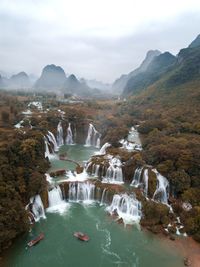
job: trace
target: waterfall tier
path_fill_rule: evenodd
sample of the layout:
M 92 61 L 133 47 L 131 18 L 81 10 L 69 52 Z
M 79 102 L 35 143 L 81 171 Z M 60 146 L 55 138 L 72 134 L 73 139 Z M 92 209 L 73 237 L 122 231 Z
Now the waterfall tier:
M 53 133 L 49 131 L 48 130 L 48 134 L 46 136 L 49 142 L 50 143 L 51 143 L 53 147 L 52 148 L 54 152 L 57 152 L 59 149 L 57 144 L 56 139 Z
M 59 147 L 63 145 L 64 144 L 63 135 L 63 129 L 61 121 L 58 123 L 57 130 L 57 144 Z
M 46 218 L 44 208 L 40 195 L 37 195 L 31 198 L 30 199 L 30 203 L 32 204 L 31 211 L 34 217 L 34 219 L 36 222 L 40 220 L 40 218 L 46 219 L 44 218 Z
M 51 154 L 49 148 L 50 145 L 46 137 L 44 137 L 45 149 L 45 159 L 46 157 L 50 158 L 51 156 Z
M 79 182 L 73 182 L 69 184 L 69 202 L 81 202 L 85 204 L 90 204 L 94 202 L 95 185 L 88 182 L 83 182 L 85 183 Z
M 98 148 L 100 147 L 100 138 L 101 134 L 96 130 L 94 126 L 90 123 L 89 125 L 87 137 L 85 142 L 85 146 L 94 146 Z
M 128 224 L 139 223 L 141 216 L 141 204 L 136 198 L 134 194 L 130 195 L 124 194 L 118 195 L 120 194 L 115 194 L 113 197 L 113 199 L 111 205 L 105 209 L 112 215 L 114 214 L 118 215 L 119 219 L 122 218 L 125 225 Z
M 158 201 L 164 204 L 168 204 L 169 190 L 169 183 L 167 179 L 163 176 L 156 170 L 155 169 L 152 171 L 156 174 L 157 180 L 157 187 L 155 192 L 153 196 L 153 200 Z
M 153 169 L 152 172 L 154 172 L 156 176 L 157 184 L 156 189 L 153 195 L 153 200 L 164 204 L 168 204 L 169 190 L 169 183 L 167 179 L 163 176 L 155 169 Z M 135 171 L 134 176 L 132 181 L 131 186 L 138 187 L 142 188 L 145 197 L 148 198 L 149 194 L 149 172 L 147 168 L 144 169 L 144 167 L 138 167 Z
M 62 192 L 59 186 L 57 184 L 52 190 L 48 191 L 48 195 L 49 207 L 47 208 L 47 212 L 53 213 L 57 213 L 57 212 L 61 214 L 65 213 L 66 209 L 70 206 L 69 205 L 65 200 L 63 200 Z
M 71 145 L 73 144 L 73 136 L 71 128 L 71 123 L 69 123 L 69 125 L 67 129 L 67 135 L 66 140 L 66 144 Z
M 102 155 L 106 154 L 106 149 L 112 145 L 108 143 L 105 143 L 101 148 L 99 152 L 98 152 L 95 154 Z
M 107 183 L 117 184 L 121 184 L 123 183 L 123 179 L 122 164 L 120 160 L 120 159 L 114 157 L 109 160 L 109 166 L 106 171 L 105 177 L 103 177 L 102 182 Z

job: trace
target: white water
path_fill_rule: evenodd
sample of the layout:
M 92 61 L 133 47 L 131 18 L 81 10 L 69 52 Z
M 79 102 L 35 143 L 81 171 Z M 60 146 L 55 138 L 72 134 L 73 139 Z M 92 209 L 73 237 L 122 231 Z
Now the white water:
M 148 180 L 149 178 L 148 173 L 148 169 L 145 169 L 143 174 L 144 186 L 144 194 L 147 199 L 148 196 Z
M 141 151 L 142 149 L 141 142 L 139 136 L 139 134 L 136 128 L 135 127 L 131 127 L 130 132 L 129 130 L 129 134 L 127 138 L 128 139 L 123 139 L 119 141 L 122 145 L 123 148 L 129 151 L 138 150 L 136 151 Z
M 85 146 L 89 147 L 90 146 L 94 146 L 99 148 L 100 146 L 100 134 L 91 123 L 89 125 L 87 137 L 85 142 Z
M 141 176 L 143 168 L 144 167 L 137 167 L 139 168 L 135 168 L 137 169 L 135 170 L 133 179 L 130 185 L 136 187 L 138 187 L 141 183 Z
M 74 182 L 78 181 L 82 182 L 88 179 L 89 178 L 87 173 L 85 169 L 84 169 L 82 173 L 78 174 L 74 171 L 75 172 L 69 171 L 66 173 L 67 178 L 63 180 L 60 180 L 60 182 L 65 181 L 69 181 Z
M 136 199 L 135 195 L 132 194 L 132 195 L 123 194 L 119 195 L 120 194 L 115 194 L 113 197 L 113 199 L 111 205 L 105 209 L 112 215 L 114 214 L 118 215 L 119 220 L 121 218 L 122 218 L 125 225 L 128 224 L 139 223 L 141 218 L 141 206 L 140 202 Z
M 59 150 L 56 140 L 56 139 L 53 133 L 49 131 L 48 130 L 48 134 L 46 135 L 49 141 L 53 146 L 53 151 L 56 152 Z
M 71 145 L 73 144 L 73 136 L 71 128 L 71 124 L 70 122 L 67 130 L 66 144 Z
M 160 202 L 164 204 L 168 204 L 168 191 L 169 183 L 167 179 L 163 176 L 156 170 L 154 169 L 155 170 L 151 170 L 156 174 L 157 180 L 157 187 L 155 192 L 153 196 L 153 200 Z
M 58 124 L 57 129 L 57 144 L 59 147 L 63 145 L 64 144 L 63 137 L 63 130 L 61 120 Z
M 109 166 L 106 172 L 106 174 L 102 181 L 104 183 L 121 184 L 123 183 L 123 177 L 122 168 L 122 164 L 120 160 L 121 159 L 115 158 L 114 157 L 109 160 Z
M 157 186 L 153 196 L 153 200 L 156 201 L 160 202 L 164 204 L 168 204 L 168 195 L 169 183 L 167 179 L 163 176 L 155 169 L 151 170 L 156 174 L 157 184 Z M 131 186 L 137 187 L 140 186 L 144 189 L 144 195 L 147 199 L 148 197 L 148 182 L 149 178 L 148 173 L 148 168 L 145 168 L 142 177 L 141 175 L 144 167 L 140 167 L 135 170 L 135 171 L 132 183 L 131 182 Z
M 46 138 L 47 137 L 44 137 L 45 149 L 45 159 L 46 157 L 50 158 L 51 156 L 51 154 L 49 150 L 49 144 Z
M 99 152 L 98 152 L 95 154 L 102 155 L 106 154 L 106 149 L 112 145 L 108 143 L 105 143 L 101 148 Z
M 44 208 L 40 195 L 36 195 L 36 196 L 30 198 L 30 203 L 32 203 L 32 212 L 34 216 L 35 221 L 37 222 L 41 219 L 40 218 L 46 219 Z
M 101 199 L 100 204 L 100 206 L 104 205 L 105 201 L 105 197 L 107 188 L 104 188 Z
M 74 182 L 69 184 L 69 202 L 81 202 L 85 204 L 89 204 L 93 202 L 94 202 L 94 197 L 95 185 L 91 183 L 87 182 L 82 182 L 84 183 L 78 182 Z
M 100 148 L 100 137 L 97 138 L 96 147 L 99 148 Z
M 69 204 L 64 200 L 63 199 L 62 192 L 59 186 L 57 185 L 50 191 L 48 191 L 48 196 L 49 206 L 46 211 L 52 213 L 58 213 L 62 214 L 66 212 L 66 210 L 69 206 Z

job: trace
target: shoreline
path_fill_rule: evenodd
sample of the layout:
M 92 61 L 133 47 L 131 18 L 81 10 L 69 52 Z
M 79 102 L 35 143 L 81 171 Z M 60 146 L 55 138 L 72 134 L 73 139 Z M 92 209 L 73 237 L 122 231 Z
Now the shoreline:
M 196 267 L 200 267 L 200 243 L 196 242 L 192 237 L 179 237 L 179 236 L 174 240 L 170 240 L 169 237 L 167 237 L 161 234 L 160 233 L 157 237 L 161 240 L 162 240 L 163 244 L 164 244 L 175 250 L 178 250 L 183 257 L 183 266 Z

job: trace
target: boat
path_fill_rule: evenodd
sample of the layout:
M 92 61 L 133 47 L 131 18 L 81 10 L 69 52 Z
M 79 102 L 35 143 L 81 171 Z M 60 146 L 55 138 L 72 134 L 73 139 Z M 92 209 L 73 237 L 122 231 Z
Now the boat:
M 44 240 L 44 233 L 40 233 L 38 236 L 29 242 L 27 243 L 28 247 L 32 247 L 33 246 L 40 242 L 43 238 Z
M 89 241 L 89 236 L 81 232 L 74 232 L 74 236 L 80 240 L 83 241 Z

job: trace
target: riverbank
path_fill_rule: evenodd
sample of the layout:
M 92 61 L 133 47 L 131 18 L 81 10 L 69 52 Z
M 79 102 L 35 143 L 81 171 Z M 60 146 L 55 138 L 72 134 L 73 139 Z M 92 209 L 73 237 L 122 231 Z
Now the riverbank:
M 171 249 L 175 251 L 177 250 L 182 255 L 183 261 L 183 266 L 196 267 L 200 267 L 200 244 L 195 241 L 192 237 L 176 237 L 175 240 L 172 240 L 168 238 L 161 234 L 157 236 L 162 242 L 164 246 L 170 247 Z M 143 228 L 144 231 L 148 231 L 147 230 Z

